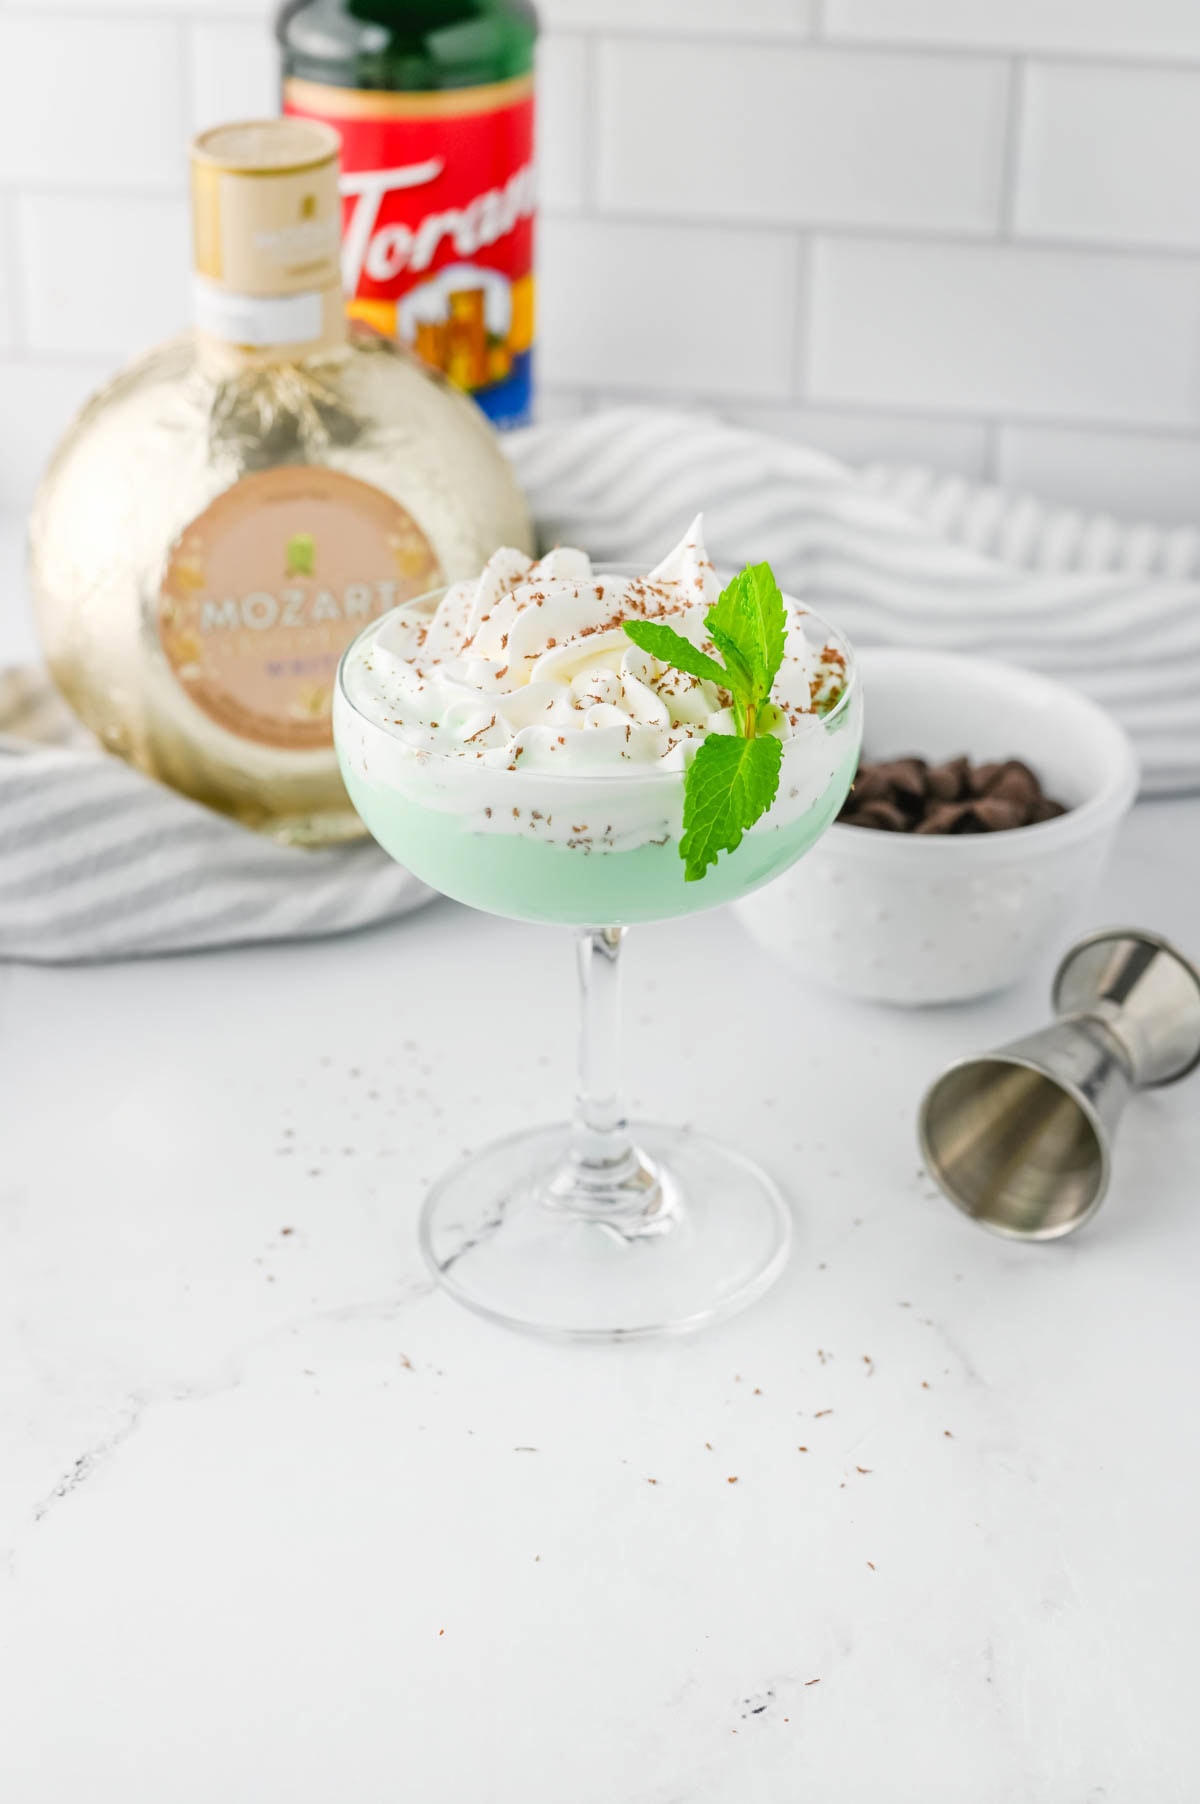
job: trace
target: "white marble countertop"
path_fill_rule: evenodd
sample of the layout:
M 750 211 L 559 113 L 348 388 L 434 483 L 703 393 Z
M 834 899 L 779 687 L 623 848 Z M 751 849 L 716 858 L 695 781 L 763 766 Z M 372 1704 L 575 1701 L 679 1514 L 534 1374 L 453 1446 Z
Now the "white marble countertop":
M 485 1325 L 430 1288 L 413 1241 L 424 1185 L 462 1147 L 567 1106 L 574 1008 L 568 938 L 440 905 L 395 927 L 335 943 L 91 969 L 0 968 L 0 1380 L 4 1406 L 0 1479 L 0 1792 L 14 1804 L 330 1803 L 785 1804 L 1194 1802 L 1200 1787 L 1195 1721 L 1197 1263 L 1200 1108 L 1187 1086 L 1136 1102 L 1123 1132 L 1115 1189 L 1093 1226 L 1056 1248 L 1010 1246 L 963 1221 L 919 1173 L 912 1121 L 920 1090 L 945 1060 L 1041 1020 L 1048 971 L 1006 999 L 915 1015 L 835 1002 L 784 979 L 724 913 L 631 936 L 628 1067 L 639 1106 L 726 1127 L 784 1180 L 796 1213 L 796 1253 L 778 1288 L 743 1317 L 689 1341 L 619 1346 L 548 1346 Z M 1195 943 L 1200 800 L 1138 809 L 1094 919 L 1139 921 Z M 749 1050 L 768 1039 L 771 1075 L 750 1082 Z
M 838 1002 L 780 975 L 725 913 L 634 934 L 628 947 L 628 1068 L 639 1107 L 729 1132 L 782 1179 L 796 1212 L 796 1253 L 779 1286 L 746 1315 L 692 1340 L 616 1347 L 546 1345 L 486 1326 L 431 1289 L 413 1240 L 425 1184 L 461 1148 L 568 1106 L 575 1020 L 568 938 L 441 905 L 394 927 L 339 942 L 92 969 L 0 968 L 0 1790 L 6 1804 L 330 1804 L 808 1804 L 1194 1804 L 1200 1785 L 1195 1716 L 1196 1515 L 1200 1089 L 1138 1099 L 1122 1132 L 1114 1191 L 1093 1226 L 1056 1248 L 1010 1246 L 961 1220 L 919 1171 L 913 1124 L 920 1091 L 946 1060 L 1042 1021 L 1050 972 L 983 1006 L 909 1014 Z M 1200 799 L 1137 809 L 1093 920 L 1148 924 L 1197 949 Z M 21 655 L 31 641 L 19 607 L 0 619 L 0 655 Z M 11 595 L 14 543 L 0 535 L 0 572 Z M 770 1074 L 751 1079 L 753 1050 L 766 1044 Z

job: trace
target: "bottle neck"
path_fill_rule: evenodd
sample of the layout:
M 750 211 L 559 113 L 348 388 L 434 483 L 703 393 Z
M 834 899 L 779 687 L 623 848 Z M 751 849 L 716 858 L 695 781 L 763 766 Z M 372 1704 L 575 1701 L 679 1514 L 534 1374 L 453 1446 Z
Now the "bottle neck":
M 259 366 L 302 361 L 336 351 L 346 343 L 347 329 L 342 285 L 275 295 L 242 293 L 226 288 L 197 271 L 193 277 L 193 316 L 196 333 L 208 361 L 224 367 Z
M 275 31 L 283 54 L 283 76 L 352 89 L 422 92 L 488 85 L 531 72 L 538 24 L 532 0 L 290 0 L 279 16 Z
M 340 268 L 341 204 L 338 183 L 338 134 L 329 127 L 309 120 L 279 119 L 221 126 L 197 138 L 192 154 L 193 282 L 195 323 L 202 342 L 224 361 L 262 363 L 297 362 L 340 347 L 346 335 Z

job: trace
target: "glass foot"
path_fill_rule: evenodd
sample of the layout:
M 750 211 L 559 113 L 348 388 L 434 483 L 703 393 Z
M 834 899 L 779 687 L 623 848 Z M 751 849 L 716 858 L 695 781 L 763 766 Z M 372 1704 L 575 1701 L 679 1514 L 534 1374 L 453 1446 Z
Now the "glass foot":
M 462 1303 L 497 1322 L 549 1336 L 598 1340 L 689 1332 L 732 1313 L 761 1296 L 783 1269 L 791 1241 L 791 1217 L 776 1184 L 749 1159 L 697 1133 L 637 1123 L 632 1130 L 640 1154 L 632 1172 L 622 1172 L 608 1209 L 595 1192 L 581 1191 L 567 1160 L 568 1129 L 564 1126 L 530 1130 L 494 1143 L 459 1163 L 434 1186 L 422 1215 L 420 1233 L 423 1255 L 444 1287 Z

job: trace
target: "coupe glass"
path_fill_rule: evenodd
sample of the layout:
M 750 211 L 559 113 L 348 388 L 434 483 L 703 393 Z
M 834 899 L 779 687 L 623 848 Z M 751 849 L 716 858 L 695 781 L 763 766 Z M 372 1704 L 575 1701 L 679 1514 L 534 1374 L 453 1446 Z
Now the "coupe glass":
M 433 1186 L 420 1221 L 421 1250 L 437 1278 L 460 1302 L 503 1324 L 552 1336 L 601 1339 L 683 1332 L 728 1315 L 761 1295 L 783 1269 L 791 1239 L 791 1216 L 776 1183 L 745 1155 L 692 1130 L 629 1121 L 621 1093 L 619 963 L 624 935 L 631 924 L 669 919 L 735 900 L 776 877 L 812 846 L 837 814 L 855 772 L 861 739 L 861 697 L 850 646 L 817 616 L 790 602 L 791 626 L 819 649 L 832 643 L 845 657 L 845 688 L 833 708 L 810 730 L 784 743 L 777 803 L 701 881 L 686 883 L 679 853 L 685 775 L 651 766 L 571 771 L 506 770 L 411 747 L 354 699 L 346 674 L 389 632 L 389 615 L 369 624 L 342 659 L 334 705 L 334 731 L 343 775 L 356 810 L 383 849 L 434 889 L 484 912 L 575 928 L 582 1009 L 576 1106 L 570 1124 L 526 1128 L 463 1159 Z M 566 844 L 537 837 L 535 826 L 557 816 L 573 830 Z M 444 589 L 403 607 L 433 614 Z M 614 836 L 610 823 L 618 817 L 635 830 Z

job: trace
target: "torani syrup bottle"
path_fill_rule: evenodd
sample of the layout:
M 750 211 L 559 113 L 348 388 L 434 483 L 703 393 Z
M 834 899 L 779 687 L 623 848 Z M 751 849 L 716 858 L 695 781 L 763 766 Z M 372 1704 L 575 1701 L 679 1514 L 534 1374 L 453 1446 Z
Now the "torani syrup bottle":
M 284 113 L 330 123 L 342 137 L 343 280 L 351 312 L 413 350 L 475 399 L 498 427 L 524 424 L 531 415 L 534 325 L 534 52 L 538 21 L 529 0 L 290 0 L 279 16 L 277 31 L 283 54 Z

